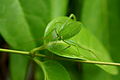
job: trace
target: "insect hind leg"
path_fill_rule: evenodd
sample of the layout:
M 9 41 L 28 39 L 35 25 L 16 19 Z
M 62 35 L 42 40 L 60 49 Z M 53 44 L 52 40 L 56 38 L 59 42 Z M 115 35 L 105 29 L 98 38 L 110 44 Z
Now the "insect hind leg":
M 65 50 L 71 47 L 71 44 L 65 40 L 63 39 L 61 40 L 67 44 L 69 45 L 65 48 L 62 50 Z

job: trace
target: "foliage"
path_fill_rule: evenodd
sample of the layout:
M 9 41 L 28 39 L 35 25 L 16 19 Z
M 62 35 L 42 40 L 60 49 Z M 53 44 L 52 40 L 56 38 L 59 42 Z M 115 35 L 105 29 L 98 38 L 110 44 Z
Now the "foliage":
M 29 56 L 14 54 L 10 54 L 9 64 L 10 74 L 10 78 L 13 80 L 30 80 L 31 72 L 35 79 L 38 80 L 95 80 L 103 80 L 104 77 L 107 80 L 120 80 L 117 67 L 115 66 L 95 64 L 96 66 L 90 64 L 86 64 L 76 63 L 76 61 L 80 62 L 89 61 L 94 61 L 110 63 L 113 62 L 110 56 L 111 54 L 115 62 L 119 62 L 119 58 L 117 58 L 119 55 L 119 37 L 116 35 L 119 35 L 119 4 L 118 0 L 111 1 L 113 0 L 106 1 L 108 0 L 73 0 L 75 1 L 69 0 L 0 0 L 0 34 L 9 45 L 10 48 L 13 49 L 23 51 L 23 52 L 19 52 L 24 54 L 24 50 L 25 51 L 29 51 L 25 53 L 32 56 Z M 31 61 L 31 57 L 34 62 L 38 63 L 36 65 Z M 34 57 L 39 54 L 42 57 Z M 38 40 L 34 39 L 44 38 L 45 39 Z M 71 15 L 68 17 L 65 15 Z M 77 21 L 76 18 L 81 21 Z M 73 15 L 75 13 L 76 17 Z M 72 62 L 67 62 L 70 60 Z M 90 77 L 94 75 L 94 77 Z

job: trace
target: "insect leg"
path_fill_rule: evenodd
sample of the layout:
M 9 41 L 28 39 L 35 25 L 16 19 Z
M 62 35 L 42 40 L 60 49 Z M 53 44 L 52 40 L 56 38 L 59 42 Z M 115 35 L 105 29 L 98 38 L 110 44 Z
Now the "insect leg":
M 62 50 L 65 50 L 71 47 L 71 44 L 65 40 L 63 39 L 61 40 L 67 44 L 69 45 L 65 48 Z
M 95 53 L 95 52 L 90 49 L 84 47 L 80 45 L 77 46 L 85 50 L 86 50 L 91 53 L 92 53 L 92 55 L 96 57 L 96 59 L 100 60 L 100 59 Z
M 57 36 L 56 39 L 57 37 L 59 41 L 60 39 L 60 35 L 58 33 L 56 28 L 54 29 Z
M 78 43 L 74 42 L 75 41 L 70 40 L 71 44 L 72 45 L 76 47 L 78 47 L 85 50 L 89 52 L 95 57 L 96 57 L 96 59 L 100 60 L 100 59 L 93 50 L 86 48 L 82 46 Z

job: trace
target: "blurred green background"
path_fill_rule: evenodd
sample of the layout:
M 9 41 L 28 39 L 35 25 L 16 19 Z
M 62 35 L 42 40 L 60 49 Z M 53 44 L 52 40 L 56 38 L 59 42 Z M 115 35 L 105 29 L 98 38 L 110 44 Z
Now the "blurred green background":
M 38 41 L 38 39 L 36 42 L 36 39 L 42 38 L 44 34 L 44 31 L 48 22 L 52 20 L 54 18 L 60 16 L 67 16 L 71 14 L 72 13 L 76 15 L 77 19 L 81 21 L 101 42 L 109 52 L 115 63 L 116 62 L 120 62 L 120 51 L 119 53 L 120 47 L 120 36 L 120 8 L 119 3 L 120 5 L 120 0 L 0 0 L 0 47 L 3 48 L 8 48 L 22 50 L 30 50 L 35 47 L 40 46 L 43 42 L 42 40 Z M 4 54 L 0 54 L 0 80 L 43 80 L 43 77 L 41 69 L 25 56 L 12 54 L 8 54 L 2 53 Z M 120 74 L 114 76 L 107 73 L 95 66 L 90 64 L 82 64 L 74 63 L 64 62 L 64 64 L 61 62 L 66 68 L 71 75 L 72 80 L 120 80 Z

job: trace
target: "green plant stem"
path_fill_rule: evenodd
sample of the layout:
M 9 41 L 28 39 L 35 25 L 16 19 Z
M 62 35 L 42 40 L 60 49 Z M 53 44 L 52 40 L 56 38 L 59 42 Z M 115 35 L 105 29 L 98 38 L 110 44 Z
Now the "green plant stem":
M 40 51 L 41 50 L 46 49 L 45 45 L 32 49 L 29 53 L 31 54 L 28 54 L 32 56 L 30 57 L 34 57 L 33 58 L 37 56 L 46 57 L 45 55 L 40 54 L 36 54 L 36 51 Z
M 12 53 L 24 55 L 29 55 L 30 57 L 30 52 L 28 51 L 20 51 L 16 50 L 4 49 L 0 49 L 0 52 L 2 52 Z M 35 54 L 36 58 L 37 56 L 40 57 L 46 57 L 46 55 L 39 54 Z
M 39 66 L 40 64 L 40 66 L 42 69 L 44 73 L 44 80 L 46 80 L 47 76 L 46 73 L 47 75 L 46 70 L 42 62 L 39 60 L 35 58 L 32 59 L 35 61 Z
M 84 61 L 80 60 L 82 61 L 78 60 L 73 60 L 76 62 L 87 63 L 94 64 L 107 65 L 120 66 L 120 63 L 118 63 L 106 62 L 94 61 L 90 61 L 88 60 Z
M 24 51 L 13 50 L 7 49 L 0 49 L 0 52 L 5 52 L 18 54 L 28 55 L 29 53 L 30 52 Z
M 87 63 L 94 64 L 107 65 L 120 66 L 120 63 L 104 62 L 96 61 L 85 60 L 81 60 L 69 58 L 57 57 L 56 58 L 52 58 L 52 59 L 59 60 L 69 61 L 76 62 Z M 29 55 L 30 57 L 30 52 L 26 51 L 10 50 L 8 49 L 0 49 L 0 52 L 5 52 L 12 53 L 25 55 Z M 51 59 L 51 57 L 41 54 L 35 54 L 35 57 L 43 57 Z

